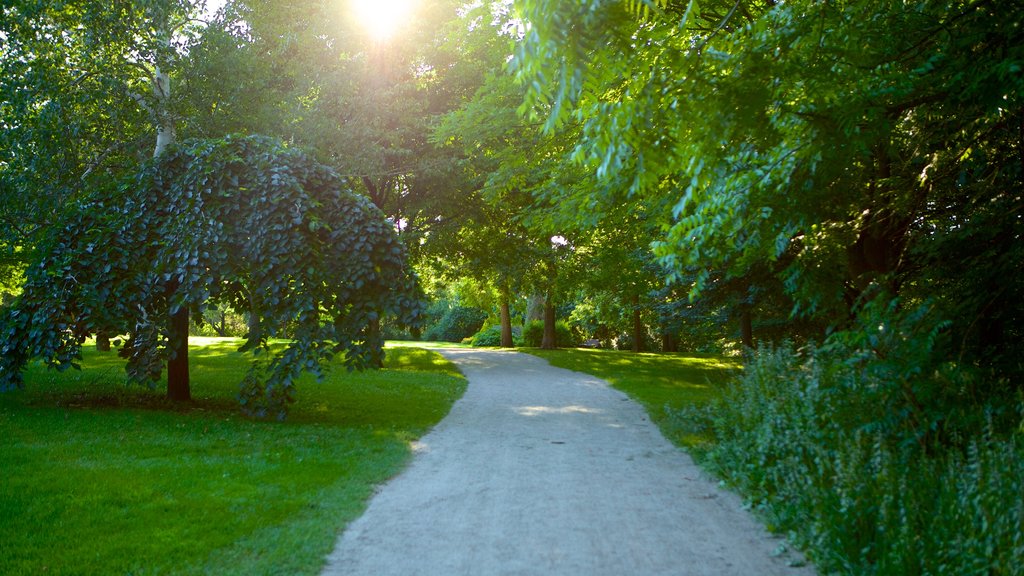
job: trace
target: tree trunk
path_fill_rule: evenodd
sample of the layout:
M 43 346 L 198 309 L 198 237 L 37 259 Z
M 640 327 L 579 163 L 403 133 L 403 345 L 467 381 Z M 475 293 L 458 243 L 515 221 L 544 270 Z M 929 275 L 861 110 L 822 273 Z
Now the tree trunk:
M 98 331 L 96 335 L 96 349 L 101 352 L 109 352 L 111 349 L 111 344 L 110 339 L 108 334 L 103 331 Z
M 633 309 L 633 336 L 632 351 L 637 353 L 642 351 L 643 333 L 643 326 L 641 318 L 640 299 L 639 294 L 634 294 L 632 299 Z
M 381 333 L 381 322 L 379 316 L 370 320 L 367 327 L 368 333 L 368 338 L 370 345 L 370 366 L 373 368 L 384 368 L 384 362 L 383 341 Z
M 227 337 L 226 318 L 226 311 L 222 310 L 217 310 L 216 312 L 218 316 L 218 321 L 211 324 L 213 328 L 219 337 Z
M 255 307 L 253 307 L 250 301 L 250 309 L 247 321 L 248 333 L 246 337 L 250 340 L 261 338 L 261 325 L 260 316 Z
M 179 310 L 171 315 L 169 335 L 170 356 L 167 363 L 168 381 L 167 395 L 171 401 L 191 401 L 189 370 L 188 347 L 189 312 L 188 306 L 183 304 Z M 177 289 L 177 283 L 173 282 L 167 286 L 167 297 L 169 302 Z
M 745 305 L 741 307 L 740 315 L 741 331 L 741 341 L 743 346 L 749 349 L 753 349 L 754 345 L 752 326 L 752 315 L 749 306 Z
M 545 298 L 540 294 L 534 294 L 530 296 L 527 307 L 525 322 L 528 323 L 535 321 L 542 321 L 544 316 L 544 312 Z
M 543 311 L 544 326 L 541 347 L 543 349 L 553 349 L 557 348 L 557 339 L 555 327 L 555 311 L 553 301 L 550 295 L 545 299 Z
M 668 331 L 662 332 L 662 351 L 666 353 L 673 353 L 678 352 L 678 343 L 675 335 Z
M 157 123 L 157 140 L 154 152 L 154 157 L 158 157 L 165 149 L 176 141 L 176 132 L 173 120 L 168 109 L 168 104 L 170 97 L 170 82 L 168 74 L 157 67 L 153 75 L 153 90 L 156 100 L 155 112 Z
M 507 290 L 503 290 L 501 297 L 500 312 L 501 331 L 500 344 L 501 348 L 510 348 L 514 347 L 510 311 L 509 296 Z
M 900 286 L 896 275 L 907 247 L 908 234 L 914 218 L 908 215 L 918 211 L 901 211 L 894 209 L 883 188 L 892 175 L 892 161 L 884 147 L 879 147 L 874 154 L 877 180 L 871 183 L 868 190 L 869 210 L 864 212 L 856 241 L 847 248 L 847 262 L 853 293 L 847 296 L 852 308 L 860 301 L 876 296 L 876 291 L 881 290 L 887 291 L 890 297 L 898 294 Z M 922 198 L 915 198 L 913 202 L 923 202 Z

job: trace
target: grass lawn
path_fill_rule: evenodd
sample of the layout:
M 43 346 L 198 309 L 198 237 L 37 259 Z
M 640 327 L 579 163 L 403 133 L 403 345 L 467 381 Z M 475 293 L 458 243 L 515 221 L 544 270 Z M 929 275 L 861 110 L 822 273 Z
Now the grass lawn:
M 677 354 L 636 353 L 610 350 L 574 349 L 544 350 L 530 348 L 521 350 L 546 359 L 555 366 L 593 375 L 606 380 L 644 406 L 653 422 L 657 424 L 669 440 L 699 456 L 712 439 L 707 431 L 694 428 L 686 418 L 679 415 L 678 410 L 690 407 L 699 408 L 708 404 L 734 372 L 741 368 L 740 360 L 716 356 L 700 356 Z
M 170 405 L 161 391 L 126 387 L 122 361 L 113 353 L 100 354 L 87 347 L 82 371 L 56 373 L 34 363 L 26 374 L 26 389 L 0 395 L 0 574 L 316 574 L 342 528 L 361 513 L 375 486 L 398 472 L 411 456 L 409 444 L 436 424 L 465 389 L 465 379 L 435 352 L 408 347 L 389 349 L 385 370 L 350 374 L 340 367 L 319 384 L 312 377 L 298 384 L 298 398 L 286 422 L 256 422 L 240 416 L 234 396 L 248 362 L 235 351 L 238 341 L 194 338 L 190 354 L 194 403 L 187 407 Z

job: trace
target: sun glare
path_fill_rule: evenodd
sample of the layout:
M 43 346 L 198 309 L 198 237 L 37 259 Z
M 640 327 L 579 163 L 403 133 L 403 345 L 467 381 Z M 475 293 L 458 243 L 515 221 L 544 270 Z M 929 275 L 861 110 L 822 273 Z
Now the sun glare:
M 363 26 L 371 37 L 378 41 L 383 41 L 389 39 L 405 24 L 410 20 L 414 0 L 348 0 L 356 18 Z

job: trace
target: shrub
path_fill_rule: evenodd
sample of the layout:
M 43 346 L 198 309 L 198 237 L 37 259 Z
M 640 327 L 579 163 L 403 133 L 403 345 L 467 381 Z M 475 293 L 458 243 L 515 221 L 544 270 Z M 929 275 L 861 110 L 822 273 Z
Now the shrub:
M 531 347 L 539 347 L 542 341 L 543 335 L 543 322 L 534 320 L 525 324 L 523 330 L 523 338 L 524 346 Z
M 423 335 L 426 340 L 435 340 L 453 342 L 459 342 L 464 338 L 471 337 L 480 329 L 487 317 L 486 311 L 475 308 L 456 306 L 448 309 L 443 313 L 436 323 L 428 328 Z
M 531 321 L 524 326 L 522 335 L 523 345 L 530 347 L 539 347 L 543 339 L 543 321 Z M 574 347 L 580 344 L 567 322 L 561 321 L 557 321 L 555 326 L 556 330 L 556 346 L 563 347 Z
M 630 332 L 619 334 L 617 338 L 610 342 L 613 344 L 615 349 L 619 350 L 630 351 L 633 347 L 633 334 Z M 641 351 L 647 352 L 657 350 L 659 346 L 650 333 L 645 330 L 642 334 Z
M 1024 440 L 1019 433 L 998 434 L 995 426 L 972 428 L 968 418 L 941 434 L 922 434 L 908 416 L 938 413 L 938 406 L 899 410 L 888 395 L 895 390 L 921 390 L 925 384 L 880 380 L 878 364 L 886 360 L 858 360 L 855 351 L 842 345 L 826 349 L 806 348 L 802 355 L 787 346 L 759 351 L 743 373 L 714 404 L 711 417 L 717 442 L 707 456 L 711 466 L 755 501 L 778 530 L 791 532 L 799 543 L 806 546 L 822 572 L 881 575 L 926 574 L 1021 574 L 1024 556 Z M 975 405 L 974 411 L 984 413 L 990 409 Z
M 494 325 L 477 332 L 472 338 L 471 345 L 475 347 L 496 347 L 501 345 L 501 325 Z
M 472 339 L 470 344 L 475 347 L 497 347 L 501 345 L 500 339 L 501 337 L 501 329 L 500 325 L 493 325 L 479 331 Z M 512 326 L 513 346 L 522 346 L 523 344 L 521 327 Z

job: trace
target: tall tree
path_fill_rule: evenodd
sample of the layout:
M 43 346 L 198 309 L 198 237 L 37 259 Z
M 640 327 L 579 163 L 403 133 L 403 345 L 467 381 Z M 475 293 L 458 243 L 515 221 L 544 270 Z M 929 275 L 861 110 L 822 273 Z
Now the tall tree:
M 169 73 L 182 52 L 195 43 L 203 26 L 195 20 L 202 4 L 188 1 L 138 0 L 111 5 L 77 0 L 56 3 L 20 1 L 5 4 L 0 14 L 0 105 L 3 130 L 0 134 L 0 210 L 6 244 L 30 248 L 39 231 L 53 221 L 66 201 L 87 190 L 108 185 L 115 176 L 134 170 L 147 154 L 169 142 L 174 132 L 175 108 L 169 92 Z
M 1000 253 L 1019 264 L 1012 239 L 1019 236 L 1021 207 L 1013 191 L 1021 185 L 1022 51 L 1021 3 L 980 1 L 903 3 L 858 1 L 835 4 L 807 2 L 654 2 L 523 0 L 518 3 L 530 25 L 515 64 L 550 128 L 582 120 L 576 156 L 601 178 L 630 182 L 629 192 L 639 199 L 670 202 L 672 221 L 657 247 L 665 263 L 679 271 L 697 267 L 694 295 L 701 291 L 715 268 L 740 278 L 759 265 L 789 257 L 780 274 L 800 313 L 816 316 L 844 328 L 871 301 L 944 302 L 946 296 L 935 289 L 937 250 L 948 239 L 965 258 L 952 283 L 963 296 L 991 283 L 981 271 Z M 997 305 L 962 297 L 949 309 L 952 331 L 979 345 L 973 359 L 986 358 L 977 327 L 987 323 L 1005 342 L 1014 341 L 1007 319 L 1020 317 L 1018 281 L 997 289 Z M 992 221 L 982 207 L 1000 205 L 1002 217 Z M 992 251 L 967 237 L 991 239 L 1000 246 Z M 1006 311 L 998 324 L 986 322 L 994 308 Z M 994 237 L 980 231 L 992 227 L 1002 231 Z

